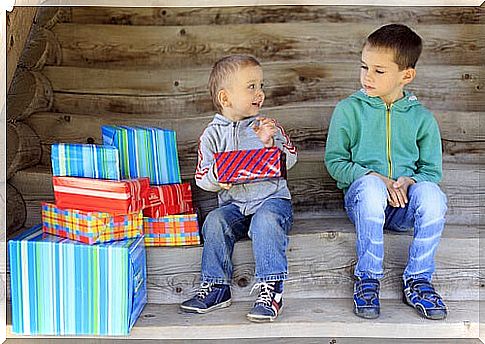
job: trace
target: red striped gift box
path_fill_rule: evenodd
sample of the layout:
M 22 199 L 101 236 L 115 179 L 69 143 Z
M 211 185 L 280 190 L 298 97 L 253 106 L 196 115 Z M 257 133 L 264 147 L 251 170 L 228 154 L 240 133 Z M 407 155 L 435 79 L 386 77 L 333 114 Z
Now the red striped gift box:
M 222 183 L 230 183 L 234 184 L 257 180 L 286 177 L 286 166 L 284 153 L 276 147 L 250 150 L 228 151 L 214 154 L 217 169 L 218 181 Z
M 154 218 L 162 217 L 163 216 L 194 212 L 192 200 L 191 186 L 190 183 L 183 183 L 181 184 L 176 184 L 156 186 L 150 187 L 147 198 L 147 206 L 143 212 L 144 216 Z
M 42 203 L 42 226 L 44 232 L 88 244 L 101 243 L 138 237 L 143 235 L 143 217 L 141 211 L 125 214 L 114 214 L 99 212 L 89 212 L 72 209 L 62 209 L 53 204 L 47 203 Z
M 146 204 L 146 200 L 149 188 L 149 178 L 142 178 L 117 181 L 97 179 L 73 177 L 53 177 L 53 185 L 55 198 L 57 206 L 63 208 L 69 208 L 87 211 L 93 211 L 125 214 L 142 210 Z
M 173 246 L 196 245 L 200 244 L 199 228 L 196 214 L 182 214 L 180 215 L 172 215 L 156 218 L 151 218 L 145 217 L 143 220 L 143 227 L 146 246 Z

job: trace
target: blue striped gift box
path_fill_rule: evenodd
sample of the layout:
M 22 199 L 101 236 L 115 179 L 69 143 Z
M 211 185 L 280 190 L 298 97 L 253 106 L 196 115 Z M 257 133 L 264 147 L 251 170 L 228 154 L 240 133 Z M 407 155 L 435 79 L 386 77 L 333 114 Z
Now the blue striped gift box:
M 119 154 L 117 148 L 112 146 L 106 146 L 90 144 L 79 144 L 57 143 L 52 145 L 51 152 L 51 156 L 53 175 L 58 176 L 84 177 L 119 180 L 120 178 Z
M 155 185 L 172 184 L 180 184 L 181 180 L 179 163 L 176 142 L 176 134 L 173 130 L 150 127 L 106 126 L 102 126 L 103 143 L 107 145 L 114 146 L 119 149 L 120 159 L 121 176 L 126 179 L 142 177 L 150 177 L 150 183 Z
M 97 245 L 87 245 L 59 237 L 42 233 L 40 224 L 11 240 L 8 244 L 11 276 L 12 332 L 17 334 L 32 335 L 128 335 L 131 329 L 146 303 L 147 298 L 146 281 L 146 257 L 143 237 Z

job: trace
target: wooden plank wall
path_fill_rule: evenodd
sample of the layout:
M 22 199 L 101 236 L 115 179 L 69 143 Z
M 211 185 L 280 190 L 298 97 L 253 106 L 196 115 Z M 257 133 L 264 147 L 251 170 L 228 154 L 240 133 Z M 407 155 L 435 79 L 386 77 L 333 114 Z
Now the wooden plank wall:
M 417 30 L 424 40 L 424 51 L 417 67 L 418 77 L 409 88 L 435 113 L 442 132 L 445 168 L 443 186 L 450 199 L 450 213 L 455 223 L 478 223 L 479 208 L 478 199 L 483 190 L 478 183 L 479 157 L 485 147 L 485 136 L 479 129 L 479 120 L 485 104 L 483 66 L 485 25 L 480 24 L 485 15 L 485 9 L 477 7 L 404 7 L 342 6 L 262 6 L 258 7 L 193 8 L 116 8 L 84 7 L 62 8 L 63 14 L 56 17 L 57 23 L 48 27 L 52 34 L 46 35 L 55 41 L 41 73 L 50 83 L 52 100 L 48 109 L 33 113 L 25 121 L 40 138 L 43 150 L 42 165 L 49 165 L 49 145 L 54 142 L 101 142 L 99 126 L 103 124 L 142 124 L 168 127 L 177 131 L 182 170 L 186 179 L 192 179 L 196 161 L 197 139 L 214 114 L 206 85 L 211 66 L 216 59 L 229 53 L 247 53 L 255 55 L 263 64 L 267 98 L 262 112 L 278 119 L 287 130 L 299 150 L 299 162 L 288 176 L 296 210 L 300 212 L 342 209 L 342 195 L 322 165 L 328 124 L 336 102 L 359 88 L 359 63 L 361 46 L 366 35 L 379 26 L 391 22 L 405 23 Z M 197 190 L 196 197 L 200 204 L 213 203 L 214 197 Z M 37 198 L 42 191 L 32 191 L 27 197 Z

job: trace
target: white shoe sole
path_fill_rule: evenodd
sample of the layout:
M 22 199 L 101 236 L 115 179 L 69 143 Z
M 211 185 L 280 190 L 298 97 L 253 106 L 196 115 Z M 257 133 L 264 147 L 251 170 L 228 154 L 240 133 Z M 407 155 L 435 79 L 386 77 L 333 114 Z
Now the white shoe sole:
M 183 311 L 187 312 L 192 313 L 204 314 L 215 310 L 225 308 L 230 306 L 232 301 L 230 299 L 228 300 L 220 303 L 206 309 L 202 309 L 188 306 L 180 305 L 180 307 Z
M 247 318 L 249 321 L 261 323 L 266 322 L 273 322 L 281 313 L 283 309 L 283 307 L 282 306 L 279 310 L 278 314 L 274 316 L 255 315 L 253 315 L 249 313 L 247 314 Z

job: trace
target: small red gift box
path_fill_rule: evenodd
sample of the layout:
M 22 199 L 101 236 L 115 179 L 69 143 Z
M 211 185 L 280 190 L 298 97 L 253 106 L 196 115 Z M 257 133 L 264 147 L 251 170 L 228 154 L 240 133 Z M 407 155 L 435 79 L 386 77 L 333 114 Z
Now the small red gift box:
M 143 212 L 144 216 L 154 218 L 162 217 L 163 216 L 194 212 L 192 200 L 191 186 L 190 183 L 183 183 L 181 184 L 176 184 L 156 186 L 150 187 L 147 198 L 147 206 Z
M 286 170 L 285 155 L 281 150 L 276 147 L 250 150 L 228 151 L 214 154 L 217 169 L 218 181 L 222 183 L 230 183 L 234 184 L 257 180 L 286 177 Z
M 53 177 L 53 185 L 56 205 L 61 208 L 69 208 L 87 211 L 93 211 L 123 214 L 140 211 L 145 207 L 149 186 L 149 178 L 142 178 L 127 180 L 116 181 L 86 178 L 68 177 Z

